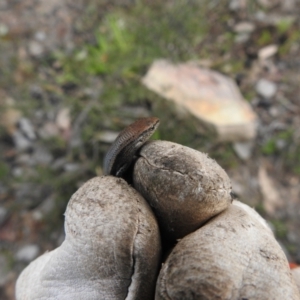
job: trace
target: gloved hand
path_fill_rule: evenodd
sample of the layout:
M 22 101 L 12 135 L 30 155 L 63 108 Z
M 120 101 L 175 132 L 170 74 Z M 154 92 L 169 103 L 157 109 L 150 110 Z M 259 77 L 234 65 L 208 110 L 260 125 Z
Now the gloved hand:
M 66 239 L 60 247 L 41 256 L 30 264 L 21 274 L 17 282 L 16 291 L 17 300 L 32 299 L 212 299 L 300 299 L 299 292 L 293 279 L 285 256 L 266 223 L 253 209 L 237 201 L 232 202 L 230 181 L 226 173 L 217 163 L 198 151 L 169 142 L 156 141 L 147 143 L 142 148 L 133 170 L 133 187 L 129 186 L 122 178 L 107 176 L 93 178 L 83 185 L 72 197 L 68 204 L 65 216 Z

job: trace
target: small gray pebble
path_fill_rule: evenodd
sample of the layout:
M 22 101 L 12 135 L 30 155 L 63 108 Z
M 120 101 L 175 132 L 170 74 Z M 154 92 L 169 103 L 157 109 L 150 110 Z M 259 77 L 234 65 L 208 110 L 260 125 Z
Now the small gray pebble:
M 28 244 L 19 249 L 17 253 L 16 254 L 16 258 L 18 261 L 29 262 L 30 262 L 38 256 L 40 251 L 38 246 L 34 244 Z

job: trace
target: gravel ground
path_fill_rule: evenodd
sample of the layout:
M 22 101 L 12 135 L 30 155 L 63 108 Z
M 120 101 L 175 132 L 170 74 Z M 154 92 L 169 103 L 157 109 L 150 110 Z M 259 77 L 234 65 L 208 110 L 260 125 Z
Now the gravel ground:
M 95 28 L 107 12 L 121 9 L 130 10 L 131 1 L 78 1 L 74 4 L 68 0 L 59 1 L 33 0 L 14 1 L 0 0 L 0 94 L 1 118 L 0 145 L 2 160 L 0 167 L 0 299 L 14 299 L 14 285 L 19 272 L 31 261 L 39 255 L 60 245 L 64 237 L 62 213 L 70 195 L 86 180 L 97 174 L 101 174 L 100 161 L 109 144 L 114 140 L 117 130 L 136 117 L 151 115 L 153 107 L 147 103 L 136 104 L 122 103 L 123 121 L 109 115 L 102 119 L 93 139 L 88 139 L 89 148 L 82 137 L 85 133 L 83 126 L 95 107 L 100 107 L 104 83 L 101 76 L 86 75 L 84 84 L 73 84 L 59 78 L 62 67 L 59 54 L 70 55 L 84 44 L 93 42 Z M 258 135 L 255 141 L 225 145 L 211 142 L 208 148 L 217 153 L 213 155 L 227 171 L 232 181 L 234 191 L 240 199 L 255 207 L 270 223 L 290 260 L 300 264 L 300 98 L 300 20 L 300 0 L 283 1 L 257 0 L 252 5 L 242 0 L 230 0 L 223 9 L 229 16 L 226 29 L 216 25 L 205 38 L 198 42 L 198 49 L 205 48 L 210 55 L 200 62 L 233 77 L 259 117 Z M 229 31 L 234 35 L 233 43 L 227 51 L 221 47 Z M 227 165 L 224 151 L 228 146 L 235 157 L 233 165 Z M 212 23 L 222 15 L 211 15 Z M 79 101 L 82 106 L 74 113 L 73 107 L 79 106 Z M 242 62 L 242 66 L 233 64 L 237 61 Z M 80 99 L 75 104 L 73 98 Z

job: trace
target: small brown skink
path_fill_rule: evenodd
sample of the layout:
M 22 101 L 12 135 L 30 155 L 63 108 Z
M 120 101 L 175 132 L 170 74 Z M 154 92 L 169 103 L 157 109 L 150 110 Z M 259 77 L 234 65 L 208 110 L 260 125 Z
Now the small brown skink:
M 128 168 L 132 162 L 136 153 L 141 146 L 148 140 L 158 127 L 159 123 L 159 119 L 155 117 L 150 117 L 144 118 L 138 120 L 127 127 L 120 133 L 114 142 L 109 149 L 104 159 L 104 175 L 111 175 L 121 177 Z

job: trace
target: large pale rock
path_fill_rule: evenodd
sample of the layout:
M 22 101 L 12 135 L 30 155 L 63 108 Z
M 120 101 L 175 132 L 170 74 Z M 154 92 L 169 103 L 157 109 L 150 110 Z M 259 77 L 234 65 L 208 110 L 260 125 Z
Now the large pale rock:
M 217 72 L 207 69 L 201 68 L 195 64 L 191 63 L 184 63 L 175 65 L 165 60 L 157 60 L 152 65 L 142 81 L 145 86 L 151 90 L 183 107 L 200 120 L 214 129 L 218 135 L 220 140 L 232 141 L 236 141 L 253 139 L 256 135 L 256 115 L 249 105 L 243 98 L 237 86 L 233 80 Z

